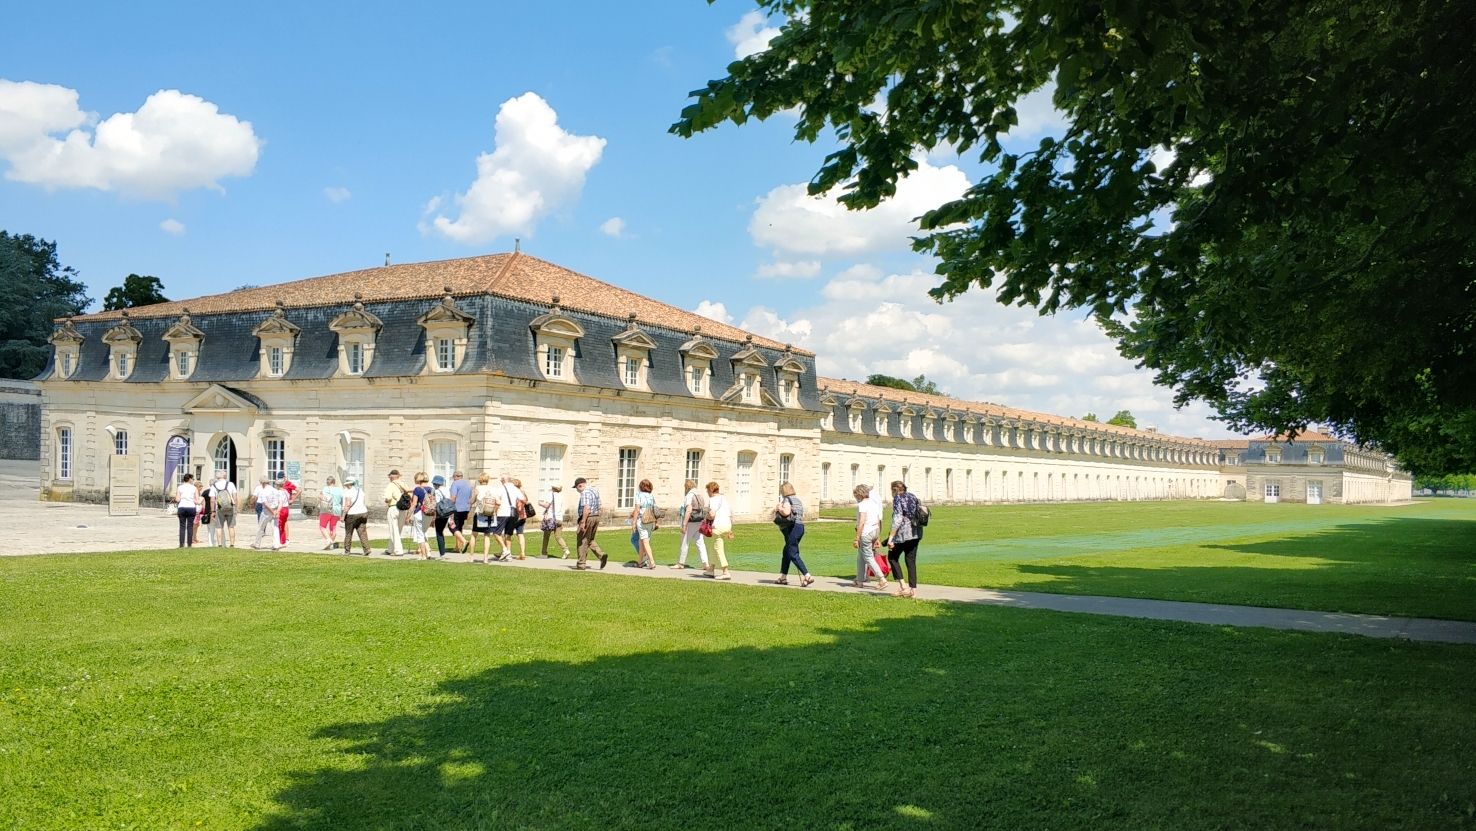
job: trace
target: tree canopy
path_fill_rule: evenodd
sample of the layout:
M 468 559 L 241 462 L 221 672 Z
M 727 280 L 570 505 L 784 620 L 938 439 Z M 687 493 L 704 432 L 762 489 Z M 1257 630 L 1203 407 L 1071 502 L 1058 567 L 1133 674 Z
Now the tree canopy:
M 1088 412 L 1080 418 L 1081 421 L 1090 422 L 1099 422 L 1098 416 L 1094 413 Z
M 1135 429 L 1137 428 L 1137 421 L 1130 411 L 1126 410 L 1120 410 L 1109 419 L 1106 423 Z
M 1476 49 L 1476 17 L 1462 1 L 1296 0 L 1211 4 L 1093 0 L 759 0 L 760 8 L 788 19 L 768 49 L 727 66 L 728 75 L 698 90 L 672 131 L 681 135 L 792 111 L 797 139 L 816 141 L 829 127 L 840 142 L 809 183 L 812 194 L 832 191 L 851 209 L 873 208 L 917 165 L 918 151 L 946 148 L 977 156 L 988 171 L 964 196 L 923 215 L 915 248 L 938 256 L 940 301 L 974 289 L 993 289 L 1002 303 L 1091 311 L 1129 356 L 1175 390 L 1176 404 L 1205 400 L 1235 429 L 1295 430 L 1314 422 L 1392 451 L 1414 471 L 1476 470 Z M 1000 140 L 1018 123 L 1017 101 L 1039 89 L 1049 89 L 1068 126 L 1026 152 L 1007 151 Z
M 933 395 L 946 396 L 945 392 L 941 391 L 937 384 L 921 374 L 910 381 L 882 374 L 873 374 L 868 376 L 865 383 L 875 386 L 879 386 Z
M 162 283 L 157 277 L 128 274 L 122 285 L 109 290 L 105 297 L 103 309 L 108 311 L 125 309 L 154 304 L 168 302 L 168 298 L 164 296 Z
M 55 243 L 24 234 L 14 236 L 0 229 L 0 334 L 0 378 L 29 379 L 39 374 L 47 363 L 50 352 L 48 338 L 53 331 L 55 319 L 80 313 L 92 302 L 73 268 L 61 266 L 57 256 Z

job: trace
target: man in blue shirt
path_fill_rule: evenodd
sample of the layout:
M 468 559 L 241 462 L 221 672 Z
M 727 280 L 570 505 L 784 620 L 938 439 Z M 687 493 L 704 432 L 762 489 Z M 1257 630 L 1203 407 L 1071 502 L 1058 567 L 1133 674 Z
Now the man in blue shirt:
M 607 556 L 595 542 L 595 536 L 598 530 L 601 508 L 600 497 L 597 490 L 588 484 L 584 477 L 578 477 L 574 483 L 574 487 L 579 493 L 577 512 L 578 528 L 577 534 L 578 548 L 578 557 L 577 564 L 571 568 L 578 570 L 588 570 L 587 562 L 588 554 L 592 550 L 599 559 L 601 570 L 607 566 Z
M 458 470 L 453 473 L 453 480 L 449 489 L 449 495 L 455 503 L 454 516 L 452 522 L 452 530 L 456 541 L 458 553 L 464 553 L 469 550 L 469 543 L 464 535 L 463 530 L 470 513 L 473 489 L 469 481 L 465 479 L 462 471 Z

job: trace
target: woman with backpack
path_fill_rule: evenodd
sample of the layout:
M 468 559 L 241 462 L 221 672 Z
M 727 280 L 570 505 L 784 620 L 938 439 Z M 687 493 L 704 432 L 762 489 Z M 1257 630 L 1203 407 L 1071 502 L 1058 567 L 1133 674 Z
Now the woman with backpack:
M 417 548 L 417 560 L 429 560 L 429 551 L 427 531 L 427 514 L 434 518 L 435 506 L 435 491 L 429 484 L 429 478 L 425 472 L 417 472 L 414 477 L 415 487 L 412 492 L 413 510 L 411 525 L 413 538 Z
M 445 542 L 445 532 L 448 525 L 453 519 L 455 514 L 455 501 L 451 496 L 444 477 L 437 475 L 431 481 L 433 493 L 432 500 L 432 514 L 438 549 L 438 559 L 444 559 L 446 551 Z
M 496 517 L 499 505 L 497 493 L 499 488 L 490 483 L 490 474 L 483 472 L 478 478 L 478 485 L 474 488 L 470 553 L 472 562 L 476 562 L 475 558 L 479 535 L 482 540 L 484 564 L 492 562 L 491 547 L 496 536 Z
M 780 488 L 780 502 L 776 505 L 774 521 L 783 534 L 784 546 L 781 561 L 781 577 L 774 582 L 779 585 L 788 585 L 787 577 L 792 562 L 800 572 L 800 587 L 810 586 L 814 581 L 800 556 L 799 543 L 805 532 L 803 520 L 803 504 L 795 495 L 796 491 L 791 483 L 785 481 Z
M 916 552 L 921 536 L 921 518 L 926 512 L 917 497 L 909 493 L 905 484 L 898 480 L 891 483 L 891 491 L 893 495 L 893 508 L 891 532 L 887 542 L 890 568 L 898 583 L 898 589 L 892 595 L 898 597 L 913 597 L 917 586 L 916 563 Z M 903 583 L 901 565 L 904 560 L 907 568 L 907 581 Z
M 344 490 L 338 487 L 334 476 L 328 476 L 318 498 L 317 510 L 320 534 L 328 544 L 323 550 L 336 550 L 339 546 L 336 536 L 338 525 L 342 517 L 344 496 Z
M 548 558 L 548 548 L 551 535 L 562 551 L 562 559 L 568 559 L 570 551 L 562 535 L 562 526 L 565 508 L 560 485 L 552 485 L 550 491 L 548 500 L 539 502 L 539 506 L 544 510 L 540 528 L 543 534 L 541 558 Z
M 647 479 L 643 479 L 639 484 L 635 502 L 630 519 L 634 536 L 636 540 L 639 559 L 638 566 L 654 570 L 657 565 L 651 547 L 650 534 L 659 528 L 659 521 L 657 515 L 652 483 Z
M 685 570 L 690 544 L 695 541 L 705 576 L 713 577 L 713 569 L 709 561 L 704 537 L 701 533 L 701 524 L 708 519 L 708 505 L 706 497 L 698 489 L 698 482 L 688 478 L 684 483 L 685 494 L 682 509 L 683 520 L 682 525 L 683 533 L 679 551 L 679 560 L 672 568 Z

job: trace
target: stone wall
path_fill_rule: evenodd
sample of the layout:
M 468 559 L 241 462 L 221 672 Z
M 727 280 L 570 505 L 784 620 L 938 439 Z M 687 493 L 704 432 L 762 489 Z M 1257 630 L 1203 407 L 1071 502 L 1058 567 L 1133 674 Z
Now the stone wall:
M 15 460 L 40 460 L 41 442 L 41 394 L 36 384 L 28 381 L 0 380 L 0 459 Z

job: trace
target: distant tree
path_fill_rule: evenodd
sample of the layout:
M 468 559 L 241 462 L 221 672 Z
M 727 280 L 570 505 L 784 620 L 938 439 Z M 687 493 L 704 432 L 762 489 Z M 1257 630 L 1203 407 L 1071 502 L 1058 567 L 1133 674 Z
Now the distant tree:
M 946 393 L 941 390 L 935 382 L 926 379 L 925 375 L 920 375 L 913 379 L 911 383 L 913 388 L 918 392 L 931 395 L 946 396 Z
M 869 385 L 885 387 L 910 391 L 917 391 L 911 382 L 902 379 L 880 374 L 872 374 L 867 377 L 866 382 Z
M 169 302 L 162 292 L 163 286 L 158 277 L 129 274 L 125 279 L 123 285 L 110 289 L 105 297 L 103 310 L 111 311 Z
M 1137 425 L 1135 417 L 1127 410 L 1120 410 L 1107 422 L 1109 424 L 1136 429 Z
M 241 291 L 251 289 L 259 288 L 260 286 L 253 284 L 245 284 L 237 287 L 234 291 Z
M 1094 413 L 1089 412 L 1080 418 L 1081 421 L 1090 422 L 1099 422 L 1098 416 Z
M 46 365 L 49 355 L 47 339 L 53 330 L 55 318 L 81 313 L 92 301 L 85 295 L 86 287 L 76 279 L 77 271 L 58 262 L 55 243 L 27 235 L 12 235 L 0 230 L 0 378 L 29 379 L 39 374 Z

